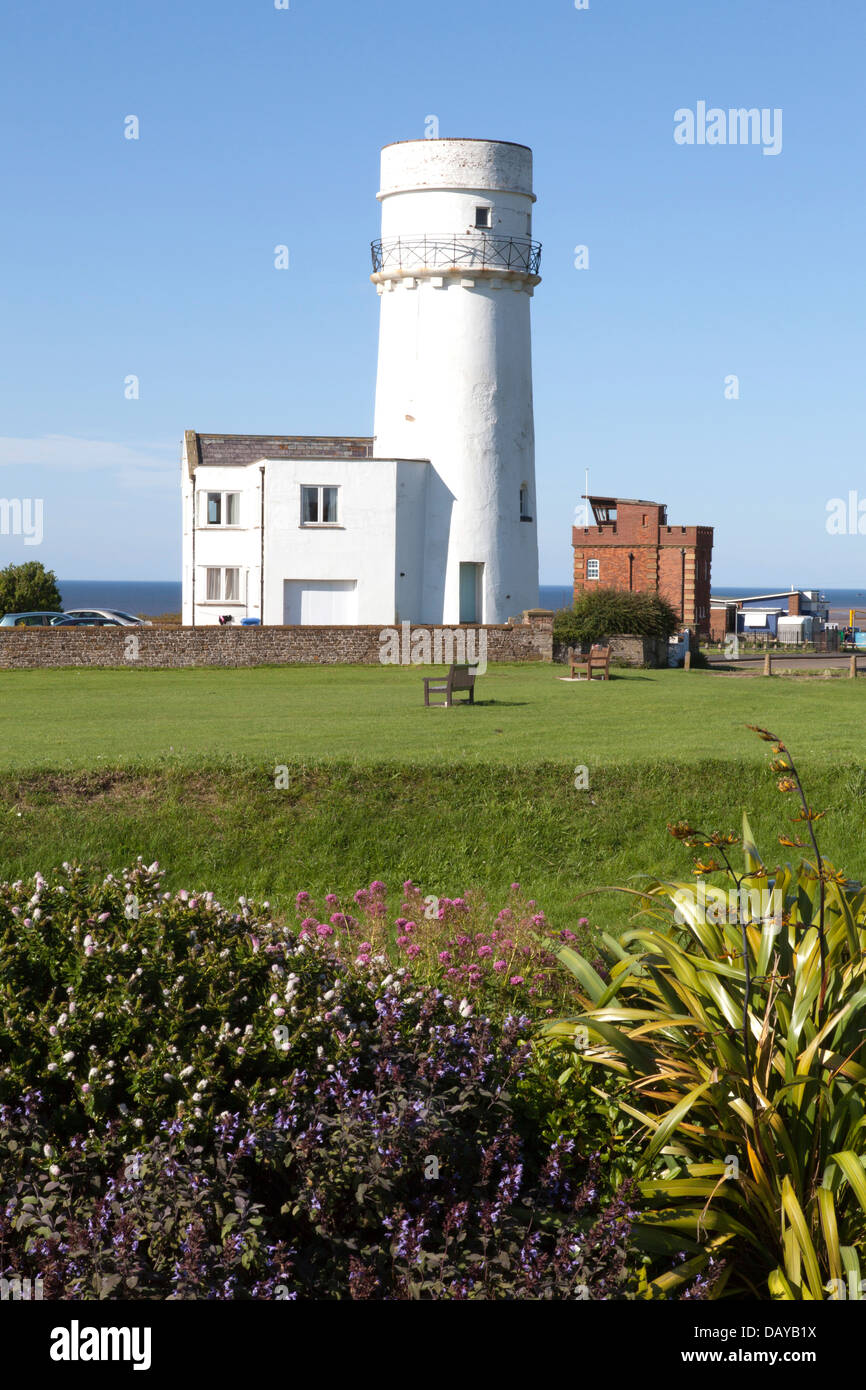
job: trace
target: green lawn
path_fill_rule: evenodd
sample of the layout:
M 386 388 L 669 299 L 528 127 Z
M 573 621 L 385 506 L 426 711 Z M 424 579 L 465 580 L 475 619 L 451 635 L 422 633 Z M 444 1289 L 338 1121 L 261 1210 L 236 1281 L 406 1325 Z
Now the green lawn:
M 0 672 L 0 768 L 79 769 L 141 761 L 196 764 L 201 757 L 244 756 L 267 762 L 346 759 L 364 763 L 385 759 L 415 764 L 563 762 L 594 767 L 706 757 L 761 759 L 761 745 L 742 728 L 746 722 L 770 725 L 811 761 L 828 763 L 862 756 L 866 681 L 744 678 L 711 672 L 667 670 L 616 673 L 610 683 L 572 684 L 558 679 L 564 667 L 507 665 L 492 667 L 477 683 L 475 708 L 425 709 L 419 667 L 297 667 L 168 671 L 74 669 Z
M 419 669 L 321 667 L 237 670 L 3 672 L 0 708 L 0 878 L 17 878 L 73 858 L 114 870 L 141 854 L 168 867 L 168 887 L 211 888 L 226 902 L 245 892 L 287 913 L 298 889 L 347 894 L 376 876 L 395 886 L 410 876 L 428 892 L 451 896 L 476 888 L 498 902 L 515 879 L 562 925 L 586 914 L 596 924 L 622 926 L 629 904 L 623 897 L 577 899 L 580 892 L 645 871 L 687 877 L 691 860 L 666 832 L 667 822 L 687 817 L 709 828 L 738 829 L 743 807 L 772 862 L 794 809 L 767 769 L 769 747 L 744 728 L 747 722 L 767 725 L 787 740 L 801 760 L 814 805 L 831 813 L 820 825 L 827 854 L 855 876 L 866 876 L 863 836 L 866 782 L 861 730 L 866 693 L 862 682 L 741 679 L 699 671 L 633 672 L 591 687 L 561 683 L 561 668 L 504 665 L 479 678 L 475 708 L 424 709 Z M 589 791 L 575 789 L 574 769 L 589 768 Z M 288 765 L 288 788 L 275 787 L 275 767 Z

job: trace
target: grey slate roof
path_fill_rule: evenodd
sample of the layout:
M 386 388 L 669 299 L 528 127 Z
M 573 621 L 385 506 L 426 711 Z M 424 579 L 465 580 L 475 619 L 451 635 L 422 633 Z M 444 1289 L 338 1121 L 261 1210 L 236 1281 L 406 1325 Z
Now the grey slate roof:
M 373 457 L 373 437 L 291 436 L 224 435 L 204 434 L 187 431 L 185 436 L 190 471 L 200 465 L 244 465 L 266 458 L 295 458 L 364 459 Z

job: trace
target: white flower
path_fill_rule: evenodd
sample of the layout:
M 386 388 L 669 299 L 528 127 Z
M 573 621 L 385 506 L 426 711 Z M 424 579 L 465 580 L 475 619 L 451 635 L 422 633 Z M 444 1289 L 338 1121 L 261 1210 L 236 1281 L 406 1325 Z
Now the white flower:
M 185 1079 L 187 1077 L 192 1074 L 194 1069 L 192 1065 L 188 1065 L 180 1071 L 180 1077 Z
M 202 1100 L 202 1096 L 200 1092 L 197 1091 L 192 1094 L 192 1100 L 195 1102 L 199 1102 Z
M 74 1051 L 70 1051 L 63 1054 L 62 1059 L 64 1063 L 69 1063 L 75 1059 L 75 1055 Z
M 45 1144 L 43 1147 L 43 1153 L 46 1158 L 53 1158 L 55 1154 L 54 1148 L 49 1144 Z
M 473 1011 L 473 1006 L 463 997 L 458 1007 L 458 1011 L 463 1018 L 469 1018 Z
M 49 1168 L 49 1172 L 51 1176 L 57 1178 L 60 1174 L 60 1167 L 56 1164 L 52 1164 Z

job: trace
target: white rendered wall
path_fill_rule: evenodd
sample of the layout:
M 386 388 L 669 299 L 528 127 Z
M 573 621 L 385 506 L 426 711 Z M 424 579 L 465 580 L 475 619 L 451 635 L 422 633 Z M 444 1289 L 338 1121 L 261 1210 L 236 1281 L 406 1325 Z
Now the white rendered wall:
M 427 462 L 416 460 L 278 459 L 239 466 L 199 466 L 195 476 L 195 496 L 212 491 L 240 493 L 240 524 L 236 527 L 197 525 L 195 535 L 195 605 L 192 598 L 192 486 L 184 472 L 183 622 L 216 625 L 221 614 L 232 613 L 236 624 L 245 616 L 261 617 L 261 469 L 265 475 L 264 624 L 283 624 L 285 581 L 356 581 L 353 622 L 392 625 L 401 607 L 406 617 L 420 606 L 423 575 Z M 301 525 L 301 485 L 339 487 L 339 520 L 333 528 Z M 206 568 L 237 567 L 240 571 L 240 601 L 206 600 Z
M 381 294 L 379 354 L 374 432 L 377 455 L 430 458 L 434 477 L 428 477 L 427 526 L 424 584 L 420 622 L 453 622 L 459 620 L 459 566 L 462 561 L 484 565 L 483 622 L 497 623 L 538 603 L 538 581 L 529 297 L 539 277 L 505 269 L 483 269 L 469 265 L 410 270 L 391 266 L 373 277 Z M 422 140 L 387 146 L 382 153 L 382 240 L 399 237 L 413 248 L 421 237 L 461 237 L 461 254 L 477 243 L 479 261 L 484 239 L 474 228 L 477 206 L 491 208 L 490 238 L 513 237 L 525 243 L 531 234 L 531 152 L 525 147 L 490 141 Z M 520 488 L 527 484 L 532 522 L 520 521 Z

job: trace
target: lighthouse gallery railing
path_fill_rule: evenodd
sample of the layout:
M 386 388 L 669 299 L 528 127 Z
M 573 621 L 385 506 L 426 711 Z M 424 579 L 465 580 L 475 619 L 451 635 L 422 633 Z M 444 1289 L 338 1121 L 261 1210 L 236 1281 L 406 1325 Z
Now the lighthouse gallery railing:
M 491 236 L 421 235 L 376 240 L 371 243 L 372 260 L 374 273 L 390 270 L 430 269 L 463 267 L 481 269 L 500 269 L 538 275 L 542 246 L 529 239 Z

